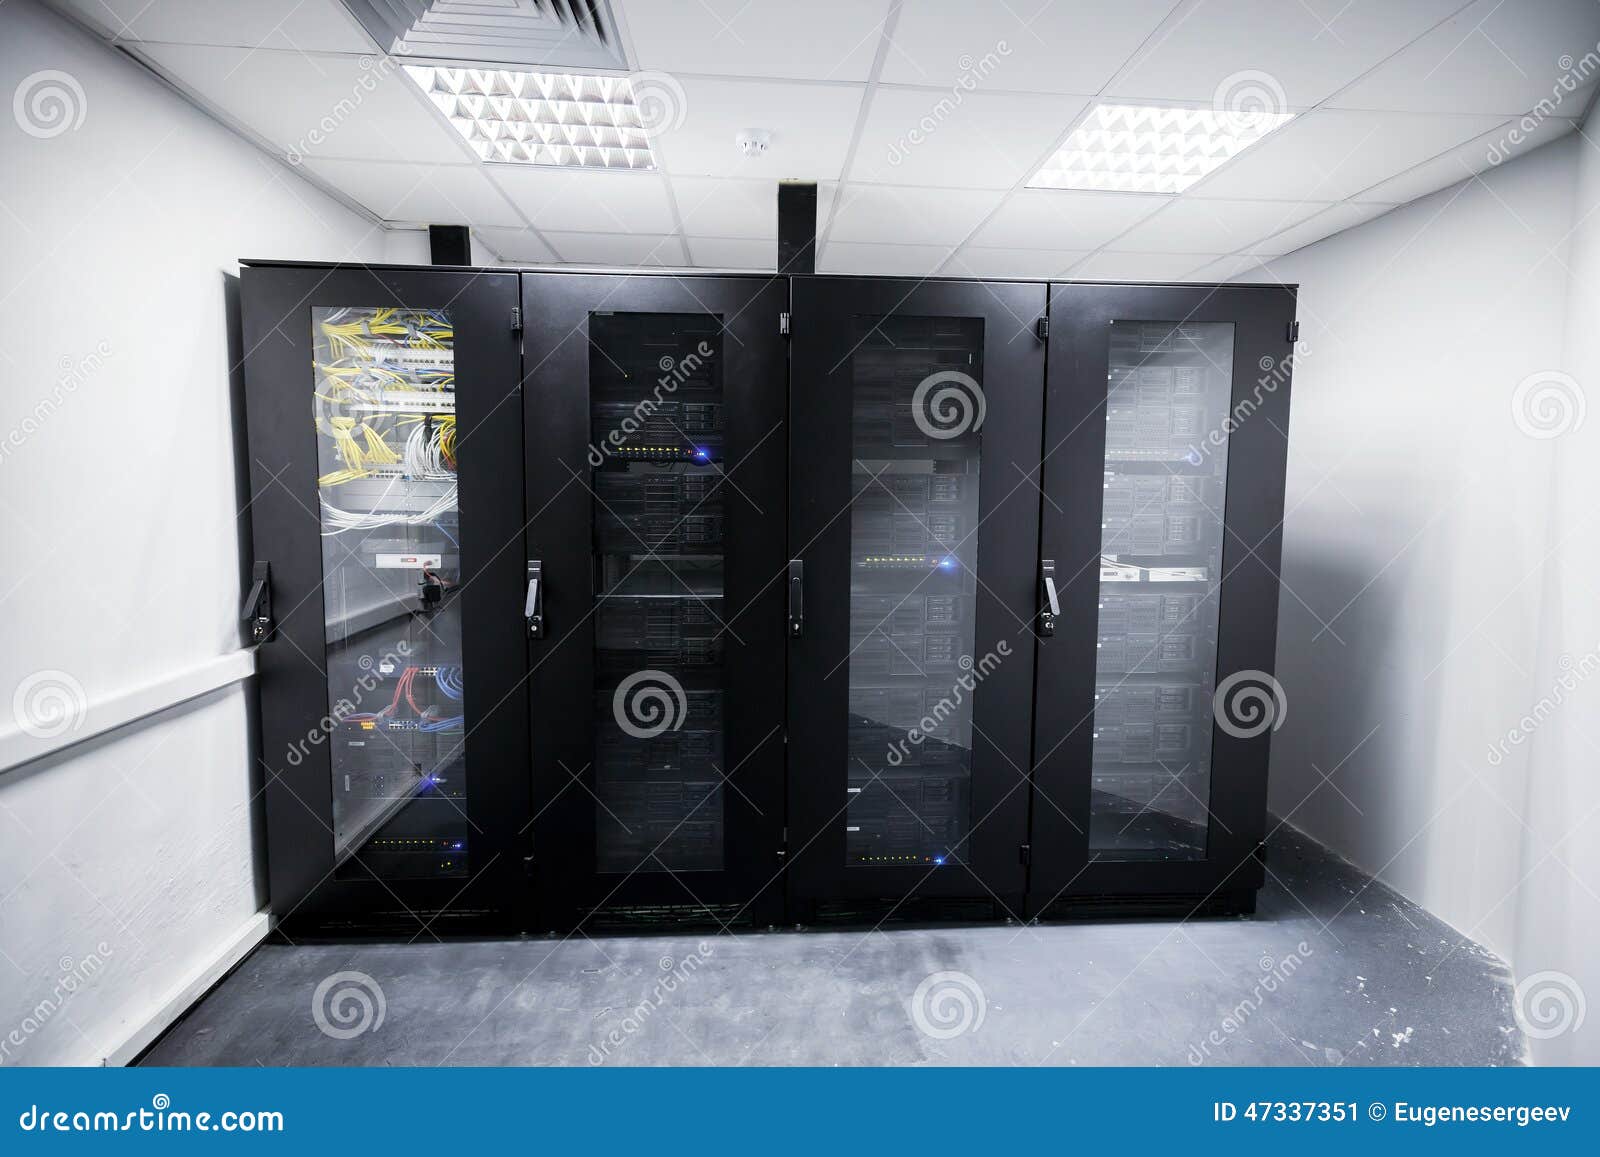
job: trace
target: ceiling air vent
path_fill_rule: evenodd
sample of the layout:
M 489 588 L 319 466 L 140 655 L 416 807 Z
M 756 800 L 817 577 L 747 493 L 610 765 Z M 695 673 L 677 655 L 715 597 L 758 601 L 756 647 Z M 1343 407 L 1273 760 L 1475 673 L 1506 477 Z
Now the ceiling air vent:
M 608 0 L 344 0 L 347 7 L 386 52 L 422 63 L 511 65 L 546 70 L 624 70 L 628 68 Z

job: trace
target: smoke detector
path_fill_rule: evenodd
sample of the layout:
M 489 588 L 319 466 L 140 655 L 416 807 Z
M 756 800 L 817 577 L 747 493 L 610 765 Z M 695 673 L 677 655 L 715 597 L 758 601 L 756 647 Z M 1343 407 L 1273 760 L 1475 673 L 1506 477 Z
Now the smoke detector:
M 736 134 L 736 143 L 742 154 L 746 157 L 758 157 L 767 152 L 770 146 L 771 138 L 770 131 L 763 129 L 743 129 Z

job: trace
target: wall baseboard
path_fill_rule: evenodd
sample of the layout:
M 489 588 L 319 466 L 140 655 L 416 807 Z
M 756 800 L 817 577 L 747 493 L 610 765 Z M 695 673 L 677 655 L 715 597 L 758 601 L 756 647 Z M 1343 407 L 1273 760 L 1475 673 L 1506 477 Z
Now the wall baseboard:
M 271 927 L 271 918 L 265 910 L 252 916 L 217 948 L 211 958 L 192 971 L 122 1042 L 110 1050 L 102 1060 L 102 1065 L 119 1067 L 128 1065 L 184 1014 L 208 991 L 266 937 Z

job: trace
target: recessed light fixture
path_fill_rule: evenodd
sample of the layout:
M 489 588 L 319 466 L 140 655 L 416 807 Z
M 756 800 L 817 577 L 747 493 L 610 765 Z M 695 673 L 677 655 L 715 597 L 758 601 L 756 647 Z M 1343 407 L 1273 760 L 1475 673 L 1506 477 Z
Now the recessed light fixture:
M 654 169 L 648 126 L 642 121 L 629 78 L 620 76 L 553 74 L 493 69 L 458 69 L 407 65 L 405 69 L 484 161 L 566 167 L 647 170 Z
M 1245 111 L 1110 104 L 1097 104 L 1062 146 L 1026 184 L 1031 188 L 1080 189 L 1168 194 L 1178 194 L 1293 118 L 1291 113 L 1260 110 Z

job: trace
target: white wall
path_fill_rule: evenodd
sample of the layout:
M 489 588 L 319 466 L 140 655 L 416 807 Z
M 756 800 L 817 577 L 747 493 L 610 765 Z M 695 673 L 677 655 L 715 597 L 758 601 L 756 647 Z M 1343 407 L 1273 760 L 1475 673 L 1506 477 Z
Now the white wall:
M 1519 978 L 1556 970 L 1600 1000 L 1595 930 L 1600 924 L 1594 807 L 1600 679 L 1513 743 L 1506 736 L 1556 688 L 1564 660 L 1595 654 L 1600 632 L 1594 577 L 1600 557 L 1591 439 L 1600 438 L 1600 416 L 1574 436 L 1532 437 L 1512 409 L 1518 385 L 1530 376 L 1576 366 L 1592 389 L 1599 387 L 1600 221 L 1587 222 L 1572 241 L 1574 222 L 1600 201 L 1600 170 L 1590 143 L 1570 137 L 1272 263 L 1269 278 L 1299 283 L 1303 342 L 1294 382 L 1277 667 L 1290 707 L 1272 748 L 1272 809 L 1509 960 Z M 1533 1044 L 1536 1060 L 1600 1062 L 1600 1022 Z
M 160 681 L 237 649 L 240 560 L 225 291 L 239 257 L 382 260 L 384 234 L 213 122 L 133 64 L 27 0 L 0 5 L 0 442 L 0 539 L 7 547 L 0 587 L 0 740 L 16 736 L 15 690 L 37 672 L 83 695 L 89 715 L 130 687 Z M 264 903 L 244 687 L 237 684 L 151 720 L 0 775 L 0 1063 L 98 1063 L 234 938 Z M 82 123 L 51 137 L 30 136 L 12 113 L 12 96 L 25 77 L 46 69 L 63 71 L 81 94 Z

